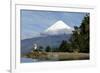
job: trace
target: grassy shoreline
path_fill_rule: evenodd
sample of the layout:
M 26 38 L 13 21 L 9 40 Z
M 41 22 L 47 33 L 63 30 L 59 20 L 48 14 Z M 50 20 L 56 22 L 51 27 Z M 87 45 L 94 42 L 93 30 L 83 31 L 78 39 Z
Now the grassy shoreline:
M 25 57 L 34 59 L 47 60 L 62 60 L 60 61 L 67 60 L 84 60 L 89 59 L 89 53 L 84 53 L 72 52 L 73 53 L 65 52 L 32 52 L 24 56 Z

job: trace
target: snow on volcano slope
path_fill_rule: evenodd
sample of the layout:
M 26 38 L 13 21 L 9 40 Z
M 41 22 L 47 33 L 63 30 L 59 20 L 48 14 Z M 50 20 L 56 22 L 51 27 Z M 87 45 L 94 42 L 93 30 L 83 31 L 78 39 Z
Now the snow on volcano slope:
M 57 21 L 56 23 L 52 25 L 48 28 L 42 33 L 41 34 L 47 35 L 45 34 L 49 35 L 53 35 L 64 34 L 71 34 L 74 29 L 69 26 L 62 21 Z

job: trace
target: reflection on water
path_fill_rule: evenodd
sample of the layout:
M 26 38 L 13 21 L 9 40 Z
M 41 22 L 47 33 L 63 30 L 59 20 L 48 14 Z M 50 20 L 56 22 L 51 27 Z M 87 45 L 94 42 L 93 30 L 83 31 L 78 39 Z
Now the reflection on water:
M 21 58 L 21 62 L 24 63 L 34 62 L 38 62 L 40 60 L 36 59 L 26 58 Z
M 46 61 L 57 61 L 59 59 L 55 58 L 57 59 L 38 59 L 26 58 L 21 58 L 21 63 L 28 63 L 33 62 Z

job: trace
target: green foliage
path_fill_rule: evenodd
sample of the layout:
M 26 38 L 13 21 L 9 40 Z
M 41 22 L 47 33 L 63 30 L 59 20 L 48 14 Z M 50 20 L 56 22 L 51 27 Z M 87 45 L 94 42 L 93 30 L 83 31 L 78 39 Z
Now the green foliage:
M 65 51 L 70 52 L 71 52 L 70 43 L 66 42 L 68 41 L 63 40 L 59 47 L 59 52 L 67 52 Z
M 59 47 L 59 51 L 61 52 L 65 52 L 66 50 L 67 45 L 66 47 L 67 42 L 63 40 L 60 46 Z
M 83 41 L 81 42 L 83 42 L 82 45 L 81 51 L 84 52 L 89 52 L 89 14 L 87 14 L 84 18 L 80 27 L 81 31 L 80 30 L 81 34 L 82 37 L 81 37 Z M 84 45 L 84 46 L 83 47 L 83 45 Z
M 70 39 L 71 45 L 74 51 L 75 50 L 77 49 L 81 52 L 89 52 L 89 14 L 87 14 L 84 18 L 80 26 L 80 27 L 75 26 L 74 29 L 76 30 L 74 30 L 71 38 Z
M 79 52 L 84 52 L 89 53 L 89 14 L 87 14 L 84 18 L 80 26 L 79 27 L 75 26 L 74 27 L 75 30 L 74 30 L 72 35 L 70 39 L 69 38 L 69 42 L 65 41 L 62 41 L 62 42 L 59 47 L 59 51 L 62 52 L 67 52 L 65 51 L 69 52 L 73 52 L 71 51 L 76 52 L 76 51 Z
M 47 46 L 45 50 L 47 52 L 51 52 L 51 47 L 49 46 Z
M 41 46 L 39 46 L 38 50 L 41 51 L 43 51 L 43 47 Z

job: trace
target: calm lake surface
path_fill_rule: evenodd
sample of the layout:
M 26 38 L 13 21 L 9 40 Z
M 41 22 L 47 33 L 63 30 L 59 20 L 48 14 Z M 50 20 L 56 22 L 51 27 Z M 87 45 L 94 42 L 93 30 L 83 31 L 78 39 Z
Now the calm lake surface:
M 21 58 L 21 63 L 29 63 L 34 62 L 32 63 L 37 62 L 50 61 L 57 61 L 57 59 L 50 60 L 44 59 L 38 59 L 26 58 L 22 57 L 24 58 Z
M 24 63 L 36 62 L 38 62 L 38 59 L 34 59 L 28 58 L 21 58 L 21 62 Z

